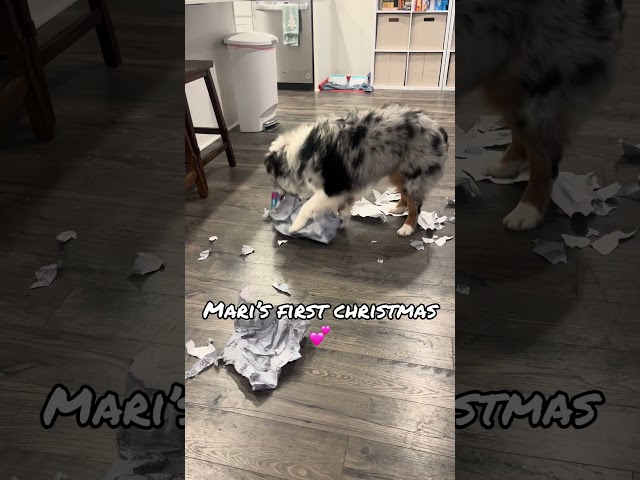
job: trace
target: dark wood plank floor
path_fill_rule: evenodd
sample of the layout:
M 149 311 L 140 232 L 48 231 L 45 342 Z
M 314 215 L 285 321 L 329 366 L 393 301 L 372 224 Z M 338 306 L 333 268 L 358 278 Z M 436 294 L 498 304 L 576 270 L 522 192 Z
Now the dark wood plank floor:
M 38 417 L 49 392 L 56 383 L 63 383 L 74 393 L 83 383 L 92 386 L 99 395 L 109 390 L 124 394 L 129 363 L 144 345 L 177 345 L 176 367 L 182 368 L 184 254 L 183 125 L 183 4 L 178 2 L 110 0 L 110 7 L 124 62 L 116 70 L 105 67 L 95 31 L 90 33 L 45 68 L 57 120 L 57 134 L 50 143 L 35 142 L 25 113 L 19 110 L 11 121 L 0 124 L 0 225 L 0 263 L 2 267 L 0 286 L 0 470 L 2 478 L 50 480 L 60 471 L 72 479 L 103 479 L 116 457 L 115 431 L 108 428 L 79 428 L 73 418 L 60 418 L 52 430 L 44 430 Z M 72 228 L 79 236 L 65 247 L 64 265 L 50 288 L 29 290 L 36 270 L 61 258 L 56 235 Z M 164 258 L 166 271 L 135 282 L 130 277 L 136 252 L 152 252 Z M 45 28 L 41 41 L 85 7 L 87 2 L 81 2 Z
M 200 317 L 206 300 L 235 302 L 242 285 L 253 284 L 256 300 L 278 303 L 408 303 L 439 303 L 443 308 L 434 320 L 357 321 L 328 318 L 313 321 L 311 329 L 317 331 L 322 323 L 333 329 L 319 348 L 303 340 L 302 358 L 286 367 L 275 391 L 252 393 L 248 383 L 230 367 L 205 371 L 187 384 L 187 425 L 186 432 L 187 478 L 385 479 L 454 478 L 453 394 L 454 390 L 454 239 L 441 248 L 431 244 L 419 252 L 409 246 L 409 239 L 396 236 L 403 219 L 392 217 L 388 223 L 353 221 L 329 246 L 296 238 L 278 247 L 279 234 L 260 218 L 273 190 L 263 166 L 264 154 L 277 133 L 244 134 L 234 131 L 231 135 L 239 166 L 230 170 L 223 156 L 206 167 L 211 196 L 201 201 L 195 192 L 188 195 L 186 209 L 186 338 L 201 344 L 211 336 L 220 352 L 233 331 L 233 321 Z M 284 130 L 322 114 L 341 113 L 355 104 L 362 109 L 390 102 L 420 106 L 447 129 L 454 145 L 454 97 L 453 93 L 390 93 L 378 91 L 370 95 L 328 93 L 280 92 L 279 116 Z M 445 213 L 445 197 L 454 195 L 453 146 L 444 178 L 423 208 Z M 219 236 L 207 261 L 196 261 L 211 235 Z M 289 299 L 270 287 L 276 280 L 286 280 L 293 293 Z M 248 258 L 238 256 L 243 243 L 256 248 Z M 449 223 L 441 233 L 454 234 L 454 225 Z M 192 365 L 193 358 L 185 358 L 185 367 Z
M 510 478 L 605 479 L 630 479 L 640 468 L 640 340 L 638 272 L 640 268 L 640 237 L 629 240 L 608 256 L 602 256 L 592 249 L 567 249 L 568 264 L 552 265 L 532 252 L 531 240 L 538 238 L 561 241 L 560 233 L 571 233 L 569 218 L 552 211 L 539 229 L 532 232 L 505 232 L 501 220 L 517 203 L 524 185 L 501 186 L 480 182 L 481 197 L 465 202 L 458 200 L 456 260 L 457 277 L 470 284 L 470 296 L 458 295 L 456 307 L 456 393 L 477 389 L 484 390 L 518 389 L 527 394 L 537 390 L 549 396 L 560 389 L 571 396 L 593 389 L 602 391 L 607 399 L 595 423 L 584 430 L 533 429 L 524 421 L 516 421 L 509 430 L 485 430 L 478 425 L 456 432 L 456 477 L 463 479 Z M 640 10 L 637 3 L 625 2 L 627 13 L 623 49 L 612 94 L 579 131 L 559 169 L 583 174 L 594 170 L 601 185 L 637 182 L 640 166 L 637 160 L 619 159 L 619 136 L 640 144 L 638 89 L 640 73 L 636 59 L 640 51 L 640 41 L 635 33 L 640 25 Z M 589 226 L 603 233 L 639 228 L 640 208 L 637 199 L 618 198 L 617 208 L 607 216 L 588 219 Z M 456 103 L 456 120 L 466 128 L 481 114 L 489 112 L 474 97 Z

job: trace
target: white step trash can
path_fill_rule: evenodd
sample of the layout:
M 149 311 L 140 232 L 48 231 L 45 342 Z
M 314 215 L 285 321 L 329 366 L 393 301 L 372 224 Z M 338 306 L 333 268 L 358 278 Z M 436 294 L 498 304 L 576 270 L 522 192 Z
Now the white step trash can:
M 227 47 L 231 60 L 231 76 L 232 76 L 241 132 L 259 132 L 278 123 L 277 111 L 278 101 L 276 50 L 277 37 L 270 34 L 254 32 L 245 32 L 227 36 L 223 42 Z

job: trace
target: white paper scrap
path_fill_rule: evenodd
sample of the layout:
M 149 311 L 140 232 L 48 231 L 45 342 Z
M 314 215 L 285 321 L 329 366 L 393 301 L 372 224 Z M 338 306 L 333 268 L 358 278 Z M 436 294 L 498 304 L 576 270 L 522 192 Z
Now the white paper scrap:
M 470 287 L 464 284 L 460 283 L 459 282 L 456 286 L 456 291 L 461 294 L 464 295 L 469 295 L 470 293 Z
M 455 206 L 455 198 L 452 198 L 446 197 L 447 206 Z
M 476 181 L 490 181 L 496 184 L 510 184 L 528 181 L 529 177 L 529 173 L 526 168 L 513 178 L 497 178 L 485 173 L 489 168 L 498 163 L 504 152 L 487 150 L 479 154 L 468 155 L 467 158 L 456 158 L 456 174 L 465 173 L 471 177 Z
M 384 262 L 385 261 L 381 258 L 378 258 L 377 261 L 377 263 L 383 264 Z
M 264 219 L 268 219 L 270 217 L 270 213 L 269 209 L 265 208 L 264 207 L 264 211 L 262 216 Z
M 580 175 L 570 172 L 560 172 L 554 183 L 551 196 L 552 201 L 567 215 L 571 216 L 576 213 L 580 213 L 587 216 L 594 211 L 593 201 L 601 199 L 594 189 L 599 187 L 597 180 L 592 172 L 585 175 Z
M 245 256 L 250 254 L 254 252 L 255 251 L 252 247 L 247 245 L 243 245 L 241 253 L 241 255 Z
M 371 243 L 378 243 L 378 241 L 376 240 L 372 240 Z
M 77 239 L 77 233 L 74 231 L 64 231 L 59 234 L 56 238 L 59 243 L 65 243 L 71 239 Z
M 618 190 L 617 196 L 618 196 L 622 197 L 631 195 L 640 191 L 640 185 L 638 184 L 625 184 L 621 186 L 619 192 Z
M 619 139 L 619 143 L 621 147 L 622 154 L 628 156 L 633 157 L 640 156 L 640 144 L 635 145 L 623 139 Z
M 595 236 L 599 236 L 599 231 L 591 228 L 589 228 L 586 236 L 588 237 Z
M 134 272 L 139 275 L 144 275 L 158 271 L 162 267 L 164 263 L 162 259 L 155 255 L 151 253 L 137 253 L 137 257 L 134 262 Z
M 561 234 L 565 244 L 571 248 L 584 248 L 588 246 L 592 241 L 587 237 L 580 237 L 571 235 Z
M 287 243 L 289 241 L 287 240 L 279 240 L 277 241 L 278 245 L 279 246 L 280 246 Z
M 209 255 L 210 251 L 210 250 L 206 249 L 208 250 L 201 251 L 199 256 L 198 261 L 201 261 L 207 259 Z
M 437 215 L 435 211 L 433 212 L 422 211 L 419 215 L 417 221 L 418 225 L 425 230 L 433 230 L 438 229 Z
M 206 355 L 200 359 L 193 365 L 189 371 L 185 372 L 185 380 L 193 378 L 206 369 L 213 365 L 218 366 L 218 361 L 221 357 L 215 353 L 211 353 Z
M 200 347 L 196 347 L 194 340 L 189 340 L 186 344 L 187 353 L 192 356 L 202 359 L 207 355 L 215 352 L 215 347 L 214 347 L 212 339 L 209 339 L 206 346 Z
M 410 242 L 410 246 L 411 246 L 417 250 L 424 250 L 424 243 L 421 241 L 417 240 L 413 240 L 411 241 Z
M 603 201 L 598 200 L 593 203 L 593 211 L 596 215 L 603 216 L 607 215 L 617 207 L 614 205 L 610 205 L 606 203 Z
M 543 257 L 553 264 L 561 263 L 567 263 L 567 257 L 564 248 L 564 243 L 544 240 L 537 239 L 532 241 L 534 245 L 533 251 L 537 254 Z
M 283 282 L 276 282 L 272 284 L 273 288 L 274 288 L 279 291 L 288 295 L 291 295 L 288 284 Z
M 618 195 L 621 188 L 621 183 L 616 182 L 601 188 L 597 190 L 596 189 L 596 193 L 601 200 L 606 200 Z
M 453 236 L 444 236 L 436 239 L 434 243 L 438 246 L 442 246 L 449 240 L 453 239 Z
M 432 238 L 422 237 L 422 241 L 426 244 L 431 244 L 435 243 L 435 240 L 438 239 L 438 236 L 434 235 Z
M 487 132 L 491 131 L 498 130 L 505 128 L 505 124 L 501 118 L 497 116 L 481 116 L 479 121 L 472 127 L 480 132 Z
M 44 266 L 38 269 L 35 274 L 37 281 L 31 285 L 30 289 L 35 289 L 39 288 L 48 287 L 52 284 L 57 275 L 57 273 L 59 266 L 58 262 L 50 265 Z
M 380 206 L 382 205 L 386 205 L 392 202 L 396 202 L 400 200 L 401 194 L 397 192 L 392 188 L 386 190 L 383 194 L 374 189 L 372 191 L 374 195 L 375 199 L 375 204 Z
M 211 236 L 210 238 L 209 236 L 209 241 L 212 242 L 216 241 L 219 238 L 216 236 Z
M 387 219 L 380 207 L 373 204 L 369 201 L 364 198 L 354 203 L 351 212 L 351 216 L 356 216 L 374 218 L 381 218 L 386 223 Z
M 629 233 L 625 233 L 621 231 L 615 231 L 608 234 L 604 235 L 591 243 L 591 246 L 599 253 L 603 255 L 607 255 L 617 248 L 620 240 L 628 239 L 635 235 L 638 230 L 634 230 Z

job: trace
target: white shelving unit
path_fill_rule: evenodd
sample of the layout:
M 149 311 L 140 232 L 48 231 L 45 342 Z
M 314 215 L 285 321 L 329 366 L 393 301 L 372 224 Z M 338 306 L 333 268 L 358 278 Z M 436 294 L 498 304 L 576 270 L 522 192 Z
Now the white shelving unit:
M 455 90 L 455 0 L 449 1 L 449 10 L 417 12 L 388 10 L 378 10 L 380 0 L 373 0 L 376 11 L 375 20 L 375 44 L 372 61 L 372 83 L 375 89 L 404 90 Z

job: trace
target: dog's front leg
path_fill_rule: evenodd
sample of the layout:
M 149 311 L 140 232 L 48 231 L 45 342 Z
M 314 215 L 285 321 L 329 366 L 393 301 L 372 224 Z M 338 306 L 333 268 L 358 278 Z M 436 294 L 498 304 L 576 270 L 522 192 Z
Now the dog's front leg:
M 328 197 L 324 191 L 325 190 L 317 190 L 307 202 L 303 204 L 298 215 L 289 230 L 290 234 L 298 231 L 305 227 L 308 222 L 316 216 L 336 211 L 344 199 L 339 196 Z

